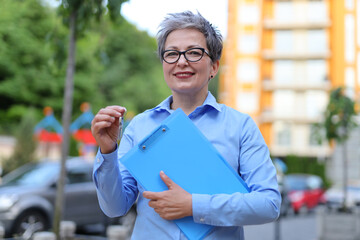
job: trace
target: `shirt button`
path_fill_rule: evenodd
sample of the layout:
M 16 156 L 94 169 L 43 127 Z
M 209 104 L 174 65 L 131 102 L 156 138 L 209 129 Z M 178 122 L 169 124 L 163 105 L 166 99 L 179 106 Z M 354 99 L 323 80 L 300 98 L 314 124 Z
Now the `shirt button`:
M 204 218 L 200 218 L 200 222 L 204 222 L 206 220 Z
M 97 158 L 97 163 L 100 163 L 100 158 Z

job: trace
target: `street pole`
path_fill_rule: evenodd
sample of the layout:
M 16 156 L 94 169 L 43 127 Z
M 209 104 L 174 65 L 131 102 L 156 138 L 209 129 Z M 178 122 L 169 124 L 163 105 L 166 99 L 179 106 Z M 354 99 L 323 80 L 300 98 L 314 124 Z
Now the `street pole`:
M 281 230 L 280 226 L 281 216 L 278 216 L 280 217 L 276 220 L 274 226 L 275 224 L 275 231 L 274 231 L 275 233 L 274 240 L 281 240 L 281 233 L 280 235 L 281 231 L 279 230 Z

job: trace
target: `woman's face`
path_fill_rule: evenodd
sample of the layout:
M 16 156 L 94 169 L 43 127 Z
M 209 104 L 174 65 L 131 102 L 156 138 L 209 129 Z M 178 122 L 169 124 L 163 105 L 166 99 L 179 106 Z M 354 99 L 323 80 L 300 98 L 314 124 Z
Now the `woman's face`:
M 211 58 L 205 53 L 199 62 L 188 62 L 182 54 L 177 62 L 170 64 L 163 61 L 163 67 L 164 77 L 166 82 L 173 93 L 190 95 L 203 94 L 208 92 L 208 83 L 211 76 L 215 76 L 218 70 L 219 64 L 219 60 L 212 64 Z M 185 51 L 191 48 L 204 48 L 207 52 L 206 40 L 203 34 L 197 30 L 193 29 L 183 29 L 179 30 L 175 30 L 168 35 L 165 44 L 165 50 L 172 50 Z

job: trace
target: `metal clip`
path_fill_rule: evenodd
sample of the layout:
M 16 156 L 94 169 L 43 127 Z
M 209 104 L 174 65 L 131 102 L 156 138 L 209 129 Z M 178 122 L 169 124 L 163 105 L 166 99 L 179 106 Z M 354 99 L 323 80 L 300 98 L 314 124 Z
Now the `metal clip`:
M 118 139 L 118 143 L 120 142 L 123 135 L 123 128 L 124 122 L 124 118 L 126 115 L 127 111 L 125 108 L 125 111 L 121 117 L 119 117 L 119 130 Z

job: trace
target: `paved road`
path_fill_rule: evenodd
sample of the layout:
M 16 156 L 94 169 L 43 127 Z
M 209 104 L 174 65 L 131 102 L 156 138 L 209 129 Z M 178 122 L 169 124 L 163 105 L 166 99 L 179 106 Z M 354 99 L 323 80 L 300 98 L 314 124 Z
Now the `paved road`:
M 275 223 L 263 224 L 265 225 L 247 226 L 245 228 L 245 239 L 248 240 L 316 240 L 316 216 L 314 212 L 309 214 L 302 215 L 296 216 L 291 216 L 285 217 L 280 219 L 279 224 L 281 234 L 279 236 L 280 238 L 276 239 L 275 235 L 275 231 L 276 227 Z
M 281 237 L 276 239 L 275 235 L 275 231 L 276 227 L 275 223 L 271 223 L 262 225 L 248 226 L 245 227 L 245 240 L 316 240 L 317 223 L 316 218 L 316 212 L 310 213 L 297 216 L 291 215 L 280 219 L 279 224 L 281 234 L 278 236 Z M 106 238 L 102 238 L 99 236 L 97 240 L 106 240 Z M 93 231 L 98 230 L 100 230 L 94 227 Z

